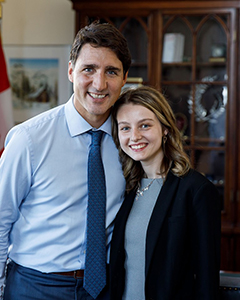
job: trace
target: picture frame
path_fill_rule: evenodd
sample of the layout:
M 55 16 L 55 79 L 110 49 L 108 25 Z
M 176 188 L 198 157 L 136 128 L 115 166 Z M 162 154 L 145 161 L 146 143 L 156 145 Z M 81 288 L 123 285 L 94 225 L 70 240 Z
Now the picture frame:
M 68 78 L 68 64 L 71 45 L 47 46 L 29 45 L 31 46 L 5 45 L 3 47 L 7 66 L 8 74 L 12 92 L 13 114 L 15 124 L 20 123 L 45 111 L 68 101 L 72 93 L 72 84 Z

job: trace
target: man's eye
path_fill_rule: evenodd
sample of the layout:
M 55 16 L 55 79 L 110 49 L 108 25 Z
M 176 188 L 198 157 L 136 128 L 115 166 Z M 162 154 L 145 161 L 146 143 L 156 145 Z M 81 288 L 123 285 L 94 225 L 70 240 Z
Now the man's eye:
M 92 72 L 93 69 L 91 68 L 85 68 L 84 71 L 87 72 Z
M 109 69 L 108 74 L 113 75 L 117 75 L 116 71 L 112 70 L 110 70 Z

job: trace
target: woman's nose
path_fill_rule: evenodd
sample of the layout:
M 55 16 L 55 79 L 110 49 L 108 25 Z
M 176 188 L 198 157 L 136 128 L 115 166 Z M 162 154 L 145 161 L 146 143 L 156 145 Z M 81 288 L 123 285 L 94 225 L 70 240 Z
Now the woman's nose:
M 137 129 L 133 129 L 132 132 L 131 136 L 131 140 L 135 142 L 136 141 L 140 140 L 141 138 L 141 134 L 139 130 Z

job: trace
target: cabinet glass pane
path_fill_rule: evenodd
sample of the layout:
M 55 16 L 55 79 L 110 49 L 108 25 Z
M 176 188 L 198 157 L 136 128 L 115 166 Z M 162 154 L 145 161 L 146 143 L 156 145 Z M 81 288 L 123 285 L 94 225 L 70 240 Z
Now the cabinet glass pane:
M 210 63 L 212 62 L 208 63 L 198 63 L 196 69 L 196 77 L 198 81 L 204 81 L 210 78 L 210 80 L 215 81 L 219 81 L 223 82 L 224 80 L 226 83 L 227 79 L 227 74 L 226 63 L 222 62 L 216 62 Z
M 121 29 L 121 31 L 125 37 L 127 39 L 132 58 L 132 64 L 129 71 L 129 77 L 141 77 L 145 83 L 148 81 L 147 71 L 148 53 L 148 38 L 147 33 L 145 29 L 141 23 L 137 19 L 133 18 L 125 19 L 127 18 L 115 18 L 115 23 L 117 27 Z M 147 18 L 141 18 L 141 20 L 147 27 Z
M 200 150 L 196 150 L 195 153 L 196 165 L 196 169 L 210 179 L 214 183 L 219 185 L 223 185 L 224 183 L 224 179 L 223 181 L 224 175 L 225 155 L 224 151 L 217 151 L 213 150 L 209 151 Z
M 186 19 L 180 16 L 174 18 L 171 16 L 164 16 L 164 41 L 168 43 L 168 46 L 165 46 L 167 50 L 166 53 L 169 58 L 168 62 L 176 62 L 175 58 L 179 56 L 179 52 L 182 53 L 180 59 L 177 59 L 178 62 L 192 62 L 192 38 L 191 25 L 186 22 Z M 164 61 L 164 44 L 163 47 L 163 63 Z
M 226 121 L 227 90 L 226 86 L 209 85 L 204 83 L 196 85 L 194 94 L 191 92 L 188 103 L 190 111 L 194 112 L 195 120 L 195 138 L 209 138 L 210 141 L 214 142 L 218 139 L 221 144 L 221 141 L 225 141 Z
M 197 33 L 197 62 L 225 62 L 227 54 L 227 40 L 226 33 L 223 27 L 226 21 L 221 18 L 216 19 L 214 16 L 210 16 L 208 20 L 207 18 L 200 27 Z
M 195 150 L 195 167 L 199 172 L 204 174 L 210 181 L 212 181 L 219 191 L 221 197 L 222 203 L 222 207 L 223 209 L 224 187 L 225 181 L 224 181 L 225 159 L 225 152 L 220 150 L 219 151 L 213 150 L 209 151 L 199 150 Z
M 188 98 L 190 93 L 191 87 L 188 85 L 167 85 L 162 88 L 162 91 L 172 108 L 176 118 L 177 126 L 178 128 L 185 138 L 189 137 L 191 133 L 191 116 L 188 103 Z
M 189 63 L 184 63 L 180 64 L 174 63 L 169 63 L 167 64 L 163 64 L 163 69 L 162 74 L 164 82 L 165 81 L 189 81 L 191 80 L 192 72 L 192 65 Z

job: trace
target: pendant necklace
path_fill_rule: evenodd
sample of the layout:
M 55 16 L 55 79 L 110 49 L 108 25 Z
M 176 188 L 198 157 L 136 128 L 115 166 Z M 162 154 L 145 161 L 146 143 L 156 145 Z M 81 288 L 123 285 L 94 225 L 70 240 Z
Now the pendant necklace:
M 139 198 L 139 196 L 143 196 L 144 192 L 147 191 L 152 184 L 156 178 L 154 178 L 145 188 L 141 189 L 138 187 L 135 198 L 136 202 Z

